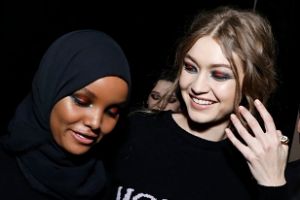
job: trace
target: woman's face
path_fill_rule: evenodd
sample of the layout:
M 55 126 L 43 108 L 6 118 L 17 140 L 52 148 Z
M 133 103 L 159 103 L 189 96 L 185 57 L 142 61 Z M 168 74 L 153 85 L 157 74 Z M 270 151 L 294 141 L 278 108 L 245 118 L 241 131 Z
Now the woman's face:
M 158 103 L 161 99 L 167 92 L 170 88 L 172 86 L 172 82 L 171 81 L 163 80 L 158 80 L 156 84 L 152 90 L 148 97 L 147 104 L 148 102 L 148 108 L 153 109 L 161 110 L 161 108 L 160 107 L 165 103 L 167 104 L 163 110 L 171 110 L 176 112 L 179 111 L 179 107 L 180 105 L 179 101 L 174 93 L 168 97 L 167 98 L 167 102 L 162 102 L 159 105 Z
M 184 65 L 180 77 L 179 84 L 181 89 L 181 93 L 191 120 L 198 123 L 212 123 L 220 121 L 227 124 L 229 120 L 228 116 L 234 110 L 234 102 L 236 91 L 236 81 L 232 69 L 229 62 L 224 55 L 218 43 L 210 36 L 206 36 L 199 39 L 187 53 L 184 60 Z M 241 63 L 238 57 L 233 53 L 233 57 L 237 66 L 241 85 L 244 75 Z
M 70 153 L 77 155 L 86 153 L 92 146 L 100 141 L 104 135 L 109 134 L 115 126 L 119 118 L 120 106 L 126 101 L 128 93 L 128 84 L 122 79 L 117 77 L 109 76 L 97 80 L 79 90 L 75 91 L 72 95 L 65 97 L 56 103 L 53 108 L 50 117 L 50 125 L 55 141 L 63 148 Z

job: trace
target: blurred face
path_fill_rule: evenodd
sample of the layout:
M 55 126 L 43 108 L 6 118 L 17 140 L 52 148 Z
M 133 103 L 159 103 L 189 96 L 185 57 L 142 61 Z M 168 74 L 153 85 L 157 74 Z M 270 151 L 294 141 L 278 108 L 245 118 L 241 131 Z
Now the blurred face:
M 154 109 L 161 110 L 161 106 L 165 103 L 166 103 L 166 107 L 162 110 L 171 110 L 176 112 L 180 110 L 179 109 L 180 104 L 175 94 L 173 94 L 167 98 L 167 102 L 161 102 L 158 104 L 159 100 L 160 101 L 164 94 L 166 94 L 169 89 L 172 85 L 172 83 L 171 81 L 163 80 L 159 80 L 154 87 L 148 97 L 147 104 L 148 102 L 148 108 Z
M 213 38 L 207 36 L 199 39 L 189 51 L 185 57 L 183 66 L 179 82 L 182 96 L 187 108 L 188 114 L 192 121 L 199 123 L 223 123 L 227 125 L 229 121 L 228 115 L 234 110 L 234 102 L 236 90 L 236 81 L 231 67 L 228 60 L 227 60 L 218 44 Z M 241 63 L 239 59 L 236 55 L 233 55 L 235 62 L 237 65 L 240 78 L 240 83 L 241 85 L 244 76 Z
M 100 141 L 102 137 L 111 132 L 115 126 L 119 118 L 120 106 L 126 101 L 128 93 L 128 85 L 124 80 L 117 77 L 108 76 L 108 77 L 101 78 L 95 81 L 83 88 L 74 92 L 73 94 L 62 99 L 55 104 L 50 115 L 50 125 L 55 141 L 64 149 L 70 153 L 77 155 L 86 153 L 94 145 Z

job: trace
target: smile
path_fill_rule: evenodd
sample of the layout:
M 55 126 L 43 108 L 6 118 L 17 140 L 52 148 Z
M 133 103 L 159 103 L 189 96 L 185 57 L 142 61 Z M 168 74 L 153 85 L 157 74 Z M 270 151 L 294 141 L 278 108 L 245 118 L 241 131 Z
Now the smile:
M 200 99 L 194 97 L 192 98 L 193 102 L 194 102 L 199 105 L 210 105 L 214 103 L 211 101 Z
M 91 144 L 95 142 L 97 138 L 98 137 L 96 137 L 85 135 L 81 133 L 73 131 L 72 134 L 75 139 L 80 143 L 85 144 Z

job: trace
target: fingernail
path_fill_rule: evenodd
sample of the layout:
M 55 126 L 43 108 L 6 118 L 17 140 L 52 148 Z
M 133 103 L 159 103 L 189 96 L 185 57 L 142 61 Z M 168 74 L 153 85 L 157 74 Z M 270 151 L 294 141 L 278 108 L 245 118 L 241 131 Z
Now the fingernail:
M 262 103 L 257 99 L 256 98 L 254 102 L 256 105 L 260 105 Z
M 231 119 L 233 119 L 237 116 L 234 114 L 232 114 L 230 115 Z

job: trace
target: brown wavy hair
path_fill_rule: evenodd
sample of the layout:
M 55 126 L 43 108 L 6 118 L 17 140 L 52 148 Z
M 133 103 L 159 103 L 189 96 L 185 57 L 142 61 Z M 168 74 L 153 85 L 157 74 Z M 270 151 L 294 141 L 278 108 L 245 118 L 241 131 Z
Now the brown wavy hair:
M 245 74 L 242 85 L 236 80 L 237 86 L 236 95 L 234 106 L 235 112 L 241 120 L 241 118 L 237 109 L 240 104 L 249 109 L 252 114 L 256 114 L 254 106 L 254 100 L 259 99 L 265 104 L 275 89 L 277 84 L 275 66 L 276 48 L 276 44 L 269 21 L 259 13 L 248 10 L 243 10 L 227 7 L 220 7 L 210 11 L 201 11 L 194 19 L 186 33 L 179 44 L 175 56 L 175 67 L 179 70 L 171 92 L 177 91 L 180 100 L 179 87 L 179 79 L 184 63 L 184 58 L 189 50 L 190 50 L 197 40 L 205 36 L 211 36 L 217 41 L 226 57 L 231 65 L 235 77 L 238 81 L 239 75 L 237 70 L 237 66 L 233 58 L 233 52 L 237 55 L 242 62 L 244 74 Z M 185 104 L 181 102 L 182 110 L 186 110 Z

